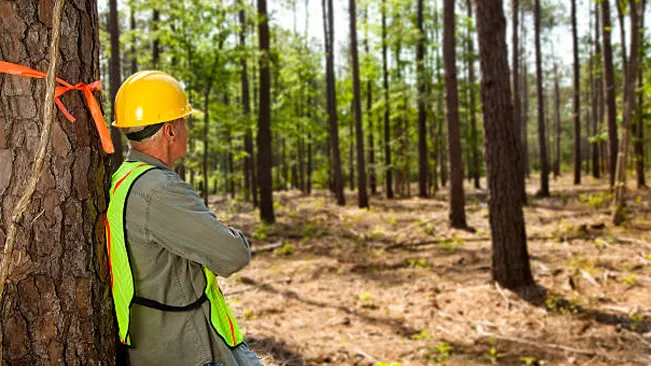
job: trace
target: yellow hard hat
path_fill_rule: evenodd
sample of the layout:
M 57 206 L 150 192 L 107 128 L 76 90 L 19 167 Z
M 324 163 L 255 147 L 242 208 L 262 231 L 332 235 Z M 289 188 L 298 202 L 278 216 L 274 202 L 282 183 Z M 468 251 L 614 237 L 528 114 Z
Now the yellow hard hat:
M 119 128 L 125 128 L 151 125 L 186 117 L 193 112 L 182 86 L 176 79 L 166 73 L 159 71 L 140 71 L 130 76 L 121 86 L 117 93 L 114 106 L 114 114 L 115 120 L 112 125 Z

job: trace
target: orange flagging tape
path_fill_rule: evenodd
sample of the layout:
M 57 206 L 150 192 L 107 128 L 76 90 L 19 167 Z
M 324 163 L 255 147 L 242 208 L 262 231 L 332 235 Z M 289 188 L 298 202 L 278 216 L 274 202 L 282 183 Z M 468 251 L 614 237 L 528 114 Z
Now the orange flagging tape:
M 75 118 L 70 114 L 60 100 L 60 96 L 71 90 L 78 90 L 83 92 L 100 138 L 101 143 L 105 152 L 112 155 L 114 148 L 99 105 L 92 92 L 101 90 L 101 81 L 96 81 L 90 84 L 78 83 L 74 86 L 57 77 L 56 81 L 63 86 L 57 86 L 55 90 L 54 102 L 60 110 L 70 122 L 74 122 Z M 5 73 L 13 75 L 35 78 L 45 78 L 47 74 L 31 68 L 16 64 L 0 61 L 0 73 Z

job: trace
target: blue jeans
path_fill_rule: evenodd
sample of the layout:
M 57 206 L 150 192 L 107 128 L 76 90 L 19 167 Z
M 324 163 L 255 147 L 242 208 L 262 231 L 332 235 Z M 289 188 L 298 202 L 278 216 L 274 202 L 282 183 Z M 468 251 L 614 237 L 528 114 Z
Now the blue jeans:
M 232 350 L 232 354 L 235 359 L 240 366 L 263 366 L 260 360 L 249 348 L 245 343 L 243 343 L 237 347 Z M 222 362 L 207 363 L 205 366 L 224 366 L 226 365 Z

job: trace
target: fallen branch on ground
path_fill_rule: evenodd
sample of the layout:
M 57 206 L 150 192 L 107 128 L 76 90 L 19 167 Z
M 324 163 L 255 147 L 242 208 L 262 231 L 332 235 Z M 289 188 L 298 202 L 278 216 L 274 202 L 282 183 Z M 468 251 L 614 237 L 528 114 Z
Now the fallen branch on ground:
M 228 296 L 245 292 L 272 284 L 277 283 L 282 283 L 280 282 L 287 283 L 285 284 L 291 283 L 292 279 L 288 277 L 287 278 L 260 283 L 253 285 L 243 289 L 238 290 L 225 293 L 224 292 L 224 296 Z
M 275 249 L 283 246 L 283 244 L 282 242 L 278 242 L 273 244 L 272 244 L 258 248 L 255 248 L 251 249 L 251 254 L 253 255 L 262 252 L 271 251 Z

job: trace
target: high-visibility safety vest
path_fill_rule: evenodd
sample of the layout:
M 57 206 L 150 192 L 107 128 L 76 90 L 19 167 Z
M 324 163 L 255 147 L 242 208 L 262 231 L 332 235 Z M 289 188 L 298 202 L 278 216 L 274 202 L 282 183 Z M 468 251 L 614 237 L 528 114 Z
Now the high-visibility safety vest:
M 133 162 L 125 161 L 113 175 L 110 193 L 110 201 L 107 214 L 106 229 L 106 238 L 113 299 L 118 323 L 119 336 L 122 343 L 131 347 L 131 341 L 129 333 L 131 307 L 134 303 L 162 311 L 190 311 L 198 308 L 207 300 L 210 304 L 210 322 L 213 328 L 229 347 L 234 347 L 243 342 L 243 336 L 240 329 L 224 299 L 219 287 L 216 275 L 204 266 L 202 266 L 206 282 L 206 287 L 201 297 L 190 304 L 183 306 L 173 306 L 160 303 L 156 301 L 136 296 L 136 286 L 131 264 L 130 252 L 126 232 L 126 216 L 127 198 L 134 183 L 145 173 L 158 167 L 140 162 Z

